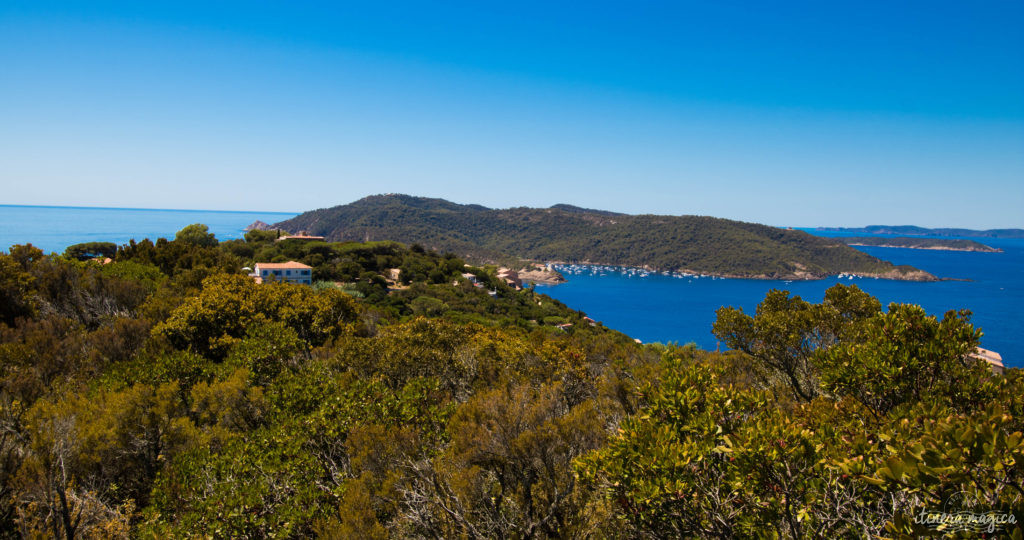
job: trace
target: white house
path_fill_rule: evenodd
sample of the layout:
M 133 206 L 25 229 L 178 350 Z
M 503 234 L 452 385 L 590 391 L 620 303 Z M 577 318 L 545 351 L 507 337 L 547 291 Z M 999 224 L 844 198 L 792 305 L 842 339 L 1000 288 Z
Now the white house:
M 312 281 L 311 267 L 301 263 L 293 261 L 289 261 L 284 263 L 256 263 L 253 276 L 260 282 L 267 281 L 272 275 L 277 281 L 309 285 Z

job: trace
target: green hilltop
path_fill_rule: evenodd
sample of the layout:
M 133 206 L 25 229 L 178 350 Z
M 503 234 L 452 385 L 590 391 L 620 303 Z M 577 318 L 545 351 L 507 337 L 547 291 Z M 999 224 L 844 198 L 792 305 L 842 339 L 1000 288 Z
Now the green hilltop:
M 909 267 L 898 267 L 850 247 L 837 240 L 817 237 L 800 231 L 705 216 L 630 215 L 558 204 L 550 208 L 527 208 L 491 209 L 478 205 L 463 205 L 440 199 L 390 194 L 370 196 L 346 205 L 310 211 L 275 225 L 290 232 L 302 230 L 335 241 L 389 240 L 421 244 L 440 251 L 449 251 L 471 260 L 492 261 L 513 257 L 544 261 L 558 261 L 647 267 L 659 271 L 687 271 L 734 277 L 781 279 L 815 279 L 845 272 L 897 279 L 935 280 L 931 274 Z

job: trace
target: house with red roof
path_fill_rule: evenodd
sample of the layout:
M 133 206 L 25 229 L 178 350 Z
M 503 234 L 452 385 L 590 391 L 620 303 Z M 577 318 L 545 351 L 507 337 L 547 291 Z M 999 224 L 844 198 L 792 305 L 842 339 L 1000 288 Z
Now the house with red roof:
M 312 281 L 312 267 L 295 261 L 290 261 L 283 263 L 256 263 L 254 272 L 251 277 L 256 278 L 258 283 L 266 282 L 272 277 L 278 281 L 299 284 L 310 285 Z

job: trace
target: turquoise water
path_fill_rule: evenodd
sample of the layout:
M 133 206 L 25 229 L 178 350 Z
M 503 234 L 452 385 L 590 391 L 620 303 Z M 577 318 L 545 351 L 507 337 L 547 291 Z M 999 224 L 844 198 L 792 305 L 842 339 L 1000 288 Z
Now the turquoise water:
M 578 274 L 567 275 L 568 283 L 551 286 L 538 285 L 537 290 L 556 298 L 613 328 L 646 342 L 693 342 L 704 348 L 714 349 L 720 345 L 711 332 L 716 310 L 723 305 L 739 307 L 751 314 L 770 289 L 784 289 L 813 302 L 821 302 L 826 289 L 837 283 L 854 284 L 879 298 L 884 306 L 891 302 L 919 303 L 930 313 L 940 316 L 948 310 L 966 308 L 973 311 L 973 322 L 983 330 L 982 346 L 1001 353 L 1007 366 L 1024 367 L 1024 341 L 1021 337 L 1024 316 L 1024 239 L 977 239 L 983 243 L 1004 249 L 1004 253 L 982 253 L 863 247 L 859 248 L 872 255 L 897 264 L 908 264 L 928 271 L 940 277 L 961 278 L 973 280 L 920 283 L 863 278 L 792 282 L 760 280 L 681 278 L 657 274 L 641 277 L 613 270 L 595 271 L 588 269 Z
M 702 347 L 713 349 L 719 345 L 710 330 L 717 309 L 724 305 L 741 307 L 750 314 L 769 289 L 785 289 L 815 303 L 822 299 L 825 289 L 838 282 L 856 284 L 884 302 L 909 302 L 922 305 L 931 313 L 941 316 L 947 310 L 965 308 L 973 310 L 975 324 L 983 329 L 982 346 L 1002 353 L 1006 365 L 1024 367 L 1024 341 L 1021 337 L 1024 319 L 1024 240 L 979 238 L 980 242 L 1004 249 L 1004 253 L 977 253 L 862 247 L 862 251 L 897 264 L 908 264 L 928 271 L 938 276 L 973 280 L 920 283 L 859 278 L 796 282 L 673 277 L 656 274 L 643 278 L 618 271 L 586 272 L 568 276 L 570 282 L 555 286 L 538 286 L 538 290 L 552 296 L 608 325 L 646 342 L 694 342 Z M 67 245 L 90 241 L 125 243 L 131 239 L 173 237 L 183 226 L 203 222 L 222 241 L 242 237 L 244 227 L 258 219 L 271 224 L 295 216 L 291 213 L 49 207 L 0 205 L 0 251 L 14 244 L 30 242 L 48 252 L 62 252 Z M 838 235 L 807 230 L 813 234 Z
M 240 238 L 244 235 L 244 228 L 256 220 L 273 223 L 294 217 L 296 213 L 178 210 L 28 206 L 0 205 L 0 250 L 6 251 L 11 245 L 30 243 L 47 252 L 62 252 L 67 246 L 81 242 L 105 241 L 123 244 L 132 239 L 141 240 L 146 237 L 154 240 L 160 237 L 172 239 L 177 231 L 190 224 L 203 223 L 221 240 Z

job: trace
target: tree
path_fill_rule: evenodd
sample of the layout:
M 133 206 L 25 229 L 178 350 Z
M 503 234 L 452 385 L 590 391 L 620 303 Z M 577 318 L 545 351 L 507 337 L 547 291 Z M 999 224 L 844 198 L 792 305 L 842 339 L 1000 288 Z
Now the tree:
M 176 383 L 170 383 L 157 388 L 141 385 L 121 390 L 103 390 L 91 399 L 75 393 L 57 401 L 39 400 L 26 415 L 29 440 L 26 457 L 15 481 L 18 491 L 20 524 L 24 536 L 44 535 L 59 538 L 100 537 L 127 537 L 130 516 L 137 504 L 144 505 L 154 477 L 165 459 L 173 456 L 175 447 L 180 447 L 190 430 L 188 421 L 178 416 L 182 411 Z
M 449 425 L 453 441 L 447 451 L 431 462 L 427 461 L 411 465 L 412 481 L 406 493 L 408 508 L 405 516 L 417 536 L 488 538 L 582 537 L 587 536 L 588 514 L 583 510 L 587 500 L 584 493 L 577 489 L 571 466 L 575 458 L 598 447 L 604 440 L 604 416 L 596 401 L 588 401 L 570 409 L 561 398 L 558 384 L 537 389 L 525 385 L 481 392 L 459 408 Z
M 428 296 L 420 296 L 415 298 L 410 302 L 410 306 L 415 314 L 420 315 L 439 315 L 449 308 L 442 300 Z
M 980 389 L 979 380 L 990 373 L 986 364 L 968 356 L 978 345 L 981 333 L 970 324 L 970 312 L 947 312 L 941 321 L 925 312 L 920 306 L 893 303 L 886 314 L 878 314 L 863 325 L 858 333 L 824 353 L 819 363 L 822 383 L 826 391 L 837 396 L 851 396 L 877 415 L 884 415 L 902 405 L 937 399 L 944 405 L 961 408 L 968 406 L 967 399 L 976 404 L 983 399 L 973 394 Z
M 206 225 L 197 223 L 189 225 L 178 231 L 175 237 L 175 241 L 191 244 L 204 247 L 212 247 L 219 244 L 214 234 L 209 232 Z
M 20 266 L 13 257 L 0 253 L 0 323 L 14 325 L 16 318 L 32 316 L 35 312 L 37 302 L 33 288 L 34 277 Z
M 9 251 L 9 255 L 26 270 L 34 263 L 44 259 L 44 255 L 43 251 L 29 243 L 22 245 L 12 245 Z
M 731 348 L 744 352 L 761 365 L 772 379 L 767 383 L 787 385 L 795 397 L 808 402 L 820 393 L 815 357 L 819 352 L 832 346 L 847 332 L 879 311 L 880 305 L 877 300 L 855 286 L 837 285 L 827 290 L 822 304 L 811 304 L 796 296 L 790 297 L 789 292 L 772 289 L 758 306 L 754 317 L 745 314 L 742 309 L 727 307 L 719 308 L 712 332 Z
M 233 347 L 225 361 L 230 366 L 242 367 L 250 373 L 254 384 L 262 386 L 276 378 L 292 359 L 303 355 L 307 350 L 307 344 L 302 341 L 295 330 L 279 322 L 269 322 L 247 329 L 245 338 Z
M 676 537 L 731 537 L 739 535 L 738 522 L 747 508 L 738 498 L 738 488 L 731 483 L 733 472 L 728 461 L 727 450 L 747 419 L 759 415 L 765 408 L 766 396 L 750 391 L 743 392 L 721 387 L 718 383 L 718 372 L 711 368 L 687 366 L 678 356 L 666 355 L 668 365 L 659 384 L 650 389 L 650 405 L 640 414 L 628 418 L 620 427 L 619 434 L 609 444 L 577 463 L 580 474 L 589 483 L 602 487 L 629 529 L 623 536 Z
M 173 311 L 168 319 L 154 328 L 154 334 L 166 337 L 177 347 L 197 352 L 213 359 L 220 360 L 255 327 L 276 321 L 290 328 L 308 344 L 316 346 L 341 333 L 347 324 L 356 320 L 357 306 L 351 297 L 335 289 L 315 292 L 308 287 L 279 283 L 256 284 L 251 278 L 239 275 L 218 274 L 204 280 L 200 294 L 189 299 Z
M 280 230 L 263 230 L 253 229 L 245 233 L 244 238 L 247 243 L 269 243 L 276 239 L 280 236 Z
M 86 260 L 101 257 L 113 258 L 117 250 L 117 245 L 111 242 L 86 242 L 72 245 L 67 247 L 64 253 L 64 257 L 80 260 Z
M 615 517 L 626 526 L 624 537 L 754 537 L 771 530 L 783 537 L 916 537 L 937 532 L 914 519 L 924 510 L 940 510 L 955 495 L 962 504 L 1006 515 L 1024 512 L 1024 384 L 1015 369 L 997 377 L 970 356 L 981 334 L 970 325 L 967 312 L 950 312 L 940 321 L 917 306 L 892 304 L 886 314 L 880 311 L 876 300 L 852 287 L 830 288 L 823 303 L 814 306 L 780 291 L 771 291 L 753 318 L 731 309 L 722 310 L 715 329 L 747 350 L 755 371 L 764 366 L 792 391 L 796 401 L 774 400 L 762 390 L 729 384 L 724 366 L 689 365 L 666 353 L 659 383 L 645 391 L 650 404 L 625 420 L 610 444 L 578 461 L 580 475 L 606 494 Z M 1021 538 L 1020 524 L 1009 524 L 999 532 Z

